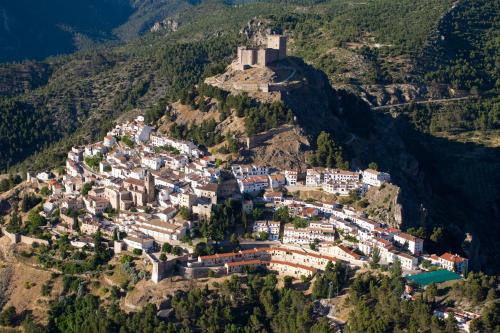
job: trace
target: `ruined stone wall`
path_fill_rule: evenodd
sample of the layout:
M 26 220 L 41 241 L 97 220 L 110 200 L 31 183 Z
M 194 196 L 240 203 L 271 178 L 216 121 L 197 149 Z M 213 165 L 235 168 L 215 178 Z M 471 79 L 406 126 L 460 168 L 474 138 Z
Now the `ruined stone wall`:
M 36 238 L 35 238 L 22 235 L 20 237 L 20 242 L 29 245 L 31 245 L 35 243 L 47 245 L 49 245 L 49 243 L 47 240 Z
M 6 230 L 6 228 L 2 228 L 2 230 L 3 234 L 7 236 L 13 244 L 22 243 L 29 245 L 31 245 L 35 243 L 48 245 L 50 243 L 46 240 L 32 237 L 25 236 L 17 233 L 11 233 Z

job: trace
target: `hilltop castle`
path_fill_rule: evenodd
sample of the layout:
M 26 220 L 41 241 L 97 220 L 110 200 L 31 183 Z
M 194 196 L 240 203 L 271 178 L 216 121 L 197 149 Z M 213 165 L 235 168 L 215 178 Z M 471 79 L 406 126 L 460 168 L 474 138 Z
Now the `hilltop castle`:
M 235 69 L 244 70 L 253 67 L 266 67 L 270 64 L 279 60 L 286 58 L 287 38 L 282 35 L 267 35 L 267 47 L 251 48 L 244 46 L 237 47 L 237 60 L 235 64 Z

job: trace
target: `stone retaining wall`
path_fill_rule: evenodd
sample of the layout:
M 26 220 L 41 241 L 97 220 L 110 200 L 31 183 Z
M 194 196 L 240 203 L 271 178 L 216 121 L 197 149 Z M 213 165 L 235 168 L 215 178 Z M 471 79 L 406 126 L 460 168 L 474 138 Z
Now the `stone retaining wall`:
M 6 230 L 6 228 L 2 228 L 2 230 L 3 234 L 7 236 L 11 241 L 13 244 L 22 243 L 29 245 L 36 243 L 40 244 L 49 245 L 49 242 L 46 240 L 22 235 L 18 233 L 11 233 Z

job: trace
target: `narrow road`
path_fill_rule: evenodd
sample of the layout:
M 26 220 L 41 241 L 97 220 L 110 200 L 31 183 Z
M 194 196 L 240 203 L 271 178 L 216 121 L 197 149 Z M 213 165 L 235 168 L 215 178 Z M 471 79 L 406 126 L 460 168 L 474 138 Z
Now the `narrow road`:
M 375 107 L 372 107 L 373 110 L 382 110 L 389 109 L 395 107 L 399 107 L 412 104 L 428 104 L 441 103 L 446 102 L 463 100 L 470 99 L 474 97 L 476 97 L 475 96 L 470 96 L 459 97 L 453 98 L 428 100 L 418 101 L 413 101 L 405 103 L 396 104 L 379 106 Z

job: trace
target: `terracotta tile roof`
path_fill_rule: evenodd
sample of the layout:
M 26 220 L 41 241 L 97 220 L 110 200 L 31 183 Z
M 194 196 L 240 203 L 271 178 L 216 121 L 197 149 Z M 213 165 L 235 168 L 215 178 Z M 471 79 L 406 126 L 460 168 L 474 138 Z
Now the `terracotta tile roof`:
M 260 176 L 257 175 L 253 176 L 249 176 L 241 180 L 241 182 L 246 184 L 253 183 L 268 183 L 268 179 L 267 176 Z
M 202 256 L 199 257 L 203 260 L 215 259 L 222 258 L 234 257 L 238 257 L 241 255 L 238 253 L 218 253 L 218 254 Z
M 269 262 L 272 264 L 276 264 L 288 266 L 302 269 L 307 270 L 314 273 L 314 272 L 318 271 L 316 269 L 312 267 L 294 263 L 277 260 L 274 260 L 274 259 Z
M 397 252 L 399 253 L 395 253 L 399 256 L 409 259 L 413 260 L 416 258 L 406 253 L 401 252 Z
M 282 197 L 283 195 L 283 193 L 278 191 L 267 191 L 269 192 L 265 192 L 264 195 L 265 199 L 267 197 Z
M 200 190 L 213 192 L 217 192 L 218 188 L 218 184 L 212 183 L 207 183 L 199 188 Z
M 143 186 L 145 185 L 144 181 L 133 178 L 127 178 L 123 181 L 126 183 L 127 183 L 139 186 Z
M 450 253 L 446 252 L 440 256 L 440 258 L 447 261 L 456 263 L 460 263 L 465 261 L 465 258 L 463 258 L 457 255 L 454 255 Z
M 341 244 L 339 244 L 338 247 L 339 248 L 343 251 L 345 252 L 356 259 L 357 260 L 361 258 L 361 256 L 353 251 L 349 248 Z
M 269 263 L 268 261 L 264 261 L 253 259 L 255 260 L 247 260 L 243 261 L 231 262 L 224 264 L 227 265 L 229 267 L 235 267 L 251 265 L 259 265 L 264 264 L 264 265 Z
M 409 241 L 416 242 L 421 239 L 412 235 L 408 234 L 409 233 L 400 232 L 398 235 L 398 237 L 400 237 L 404 239 Z

